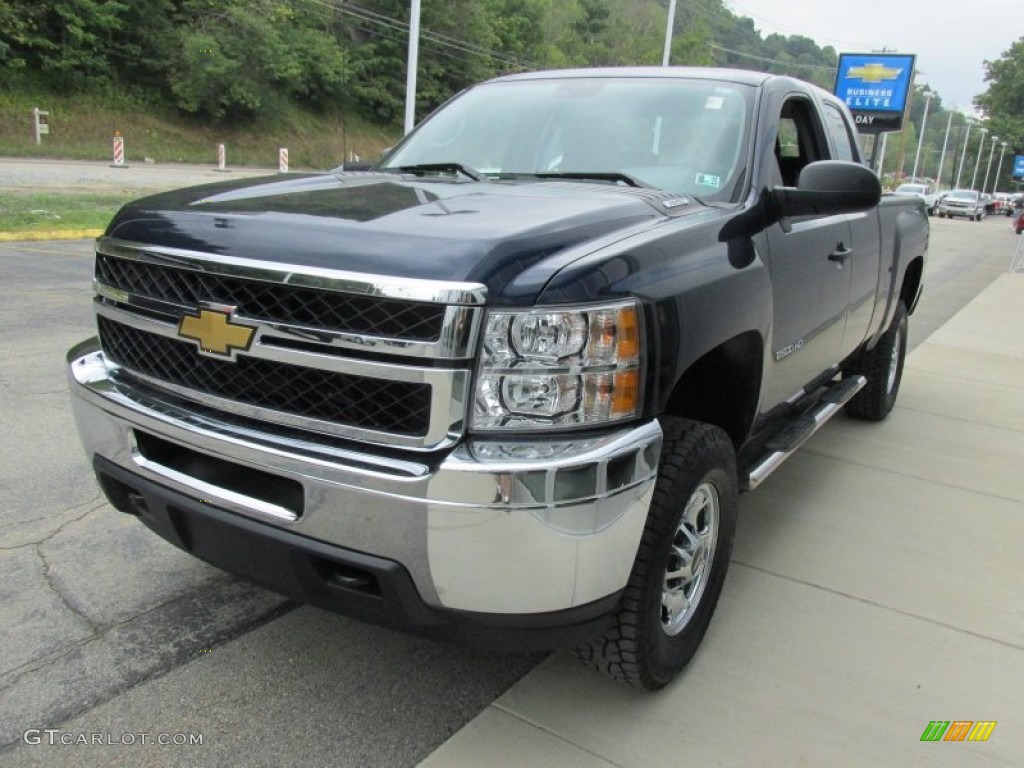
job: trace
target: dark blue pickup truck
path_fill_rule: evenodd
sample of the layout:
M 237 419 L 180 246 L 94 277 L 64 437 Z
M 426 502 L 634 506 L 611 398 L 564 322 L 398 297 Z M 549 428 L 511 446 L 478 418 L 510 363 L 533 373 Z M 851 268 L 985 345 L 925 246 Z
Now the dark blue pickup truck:
M 546 72 L 504 77 L 469 89 L 445 104 L 372 168 L 214 184 L 140 199 L 121 209 L 97 243 L 94 286 L 98 336 L 70 350 L 68 369 L 78 428 L 101 486 L 113 505 L 199 558 L 305 602 L 431 636 L 522 649 L 572 646 L 585 662 L 642 688 L 663 687 L 694 653 L 711 618 L 728 567 L 739 491 L 756 487 L 833 414 L 881 421 L 894 405 L 903 366 L 908 321 L 920 294 L 928 240 L 927 212 L 919 198 L 881 197 L 877 177 L 863 165 L 850 113 L 833 95 L 798 80 L 744 71 L 640 68 Z

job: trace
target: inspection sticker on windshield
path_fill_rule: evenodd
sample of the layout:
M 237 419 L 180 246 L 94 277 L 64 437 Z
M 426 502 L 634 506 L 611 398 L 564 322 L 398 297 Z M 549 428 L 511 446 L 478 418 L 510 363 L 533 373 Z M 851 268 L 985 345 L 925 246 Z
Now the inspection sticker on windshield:
M 719 188 L 721 183 L 720 177 L 717 175 L 698 173 L 695 178 L 695 183 L 699 185 L 708 187 Z
M 706 100 L 705 105 L 705 109 L 709 109 L 718 110 L 722 109 L 724 102 L 724 98 L 721 96 L 709 96 Z

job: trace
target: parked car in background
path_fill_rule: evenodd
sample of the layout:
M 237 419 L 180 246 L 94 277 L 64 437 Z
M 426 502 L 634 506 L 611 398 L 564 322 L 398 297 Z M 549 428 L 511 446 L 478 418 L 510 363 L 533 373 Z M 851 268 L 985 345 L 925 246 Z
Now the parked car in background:
M 975 190 L 957 189 L 945 194 L 938 207 L 939 218 L 963 216 L 976 221 L 981 221 L 985 214 L 985 207 L 983 197 Z
M 995 213 L 1011 217 L 1014 211 L 1014 206 L 1015 196 L 1011 193 L 995 193 L 993 196 L 997 203 Z
M 912 195 L 921 197 L 925 202 L 929 215 L 934 215 L 937 210 L 940 197 L 931 185 L 920 183 L 906 183 L 899 186 L 894 192 L 894 194 L 907 196 Z
M 1011 202 L 1006 214 L 1008 217 L 1012 217 L 1018 219 L 1023 212 L 1024 214 L 1024 195 L 1019 195 L 1015 196 L 1012 196 Z

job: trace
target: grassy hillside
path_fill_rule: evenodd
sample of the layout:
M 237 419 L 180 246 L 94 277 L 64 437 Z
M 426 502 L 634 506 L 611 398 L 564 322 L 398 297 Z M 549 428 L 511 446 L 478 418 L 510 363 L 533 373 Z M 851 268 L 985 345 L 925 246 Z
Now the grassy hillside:
M 303 113 L 286 102 L 272 112 L 272 117 L 243 125 L 213 125 L 205 121 L 181 116 L 163 106 L 152 106 L 118 92 L 65 95 L 0 91 L 0 155 L 27 157 L 110 160 L 113 131 L 118 129 L 125 140 L 126 161 L 142 162 L 146 157 L 158 162 L 216 163 L 216 144 L 226 144 L 228 164 L 276 167 L 278 146 L 289 148 L 290 169 L 323 169 L 337 166 L 353 151 L 364 159 L 371 159 L 401 136 L 398 128 L 373 126 L 358 118 L 332 114 Z M 49 111 L 50 135 L 44 135 L 40 147 L 35 144 L 32 123 L 32 107 Z

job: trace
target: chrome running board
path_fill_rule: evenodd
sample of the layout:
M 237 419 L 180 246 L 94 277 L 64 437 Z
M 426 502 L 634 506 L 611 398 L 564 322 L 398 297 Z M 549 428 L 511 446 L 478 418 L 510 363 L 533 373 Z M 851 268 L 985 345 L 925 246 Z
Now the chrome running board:
M 847 378 L 831 386 L 823 395 L 816 406 L 810 411 L 794 418 L 766 443 L 769 452 L 765 457 L 755 464 L 741 484 L 744 490 L 754 490 L 777 469 L 808 439 L 843 408 L 867 383 L 866 377 L 857 375 Z

